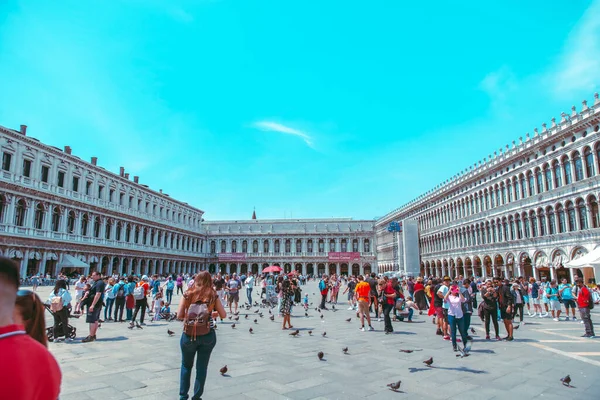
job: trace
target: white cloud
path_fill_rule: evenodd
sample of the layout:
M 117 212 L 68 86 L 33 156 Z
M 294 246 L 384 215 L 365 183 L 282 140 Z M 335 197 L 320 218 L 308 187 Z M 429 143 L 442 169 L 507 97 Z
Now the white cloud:
M 309 147 L 313 148 L 313 141 L 312 137 L 305 133 L 301 131 L 279 123 L 272 121 L 260 121 L 254 123 L 252 127 L 265 131 L 282 133 L 283 134 L 295 136 L 302 139 Z
M 554 94 L 558 97 L 568 96 L 578 91 L 593 90 L 600 80 L 600 0 L 595 0 L 588 8 L 578 23 L 570 33 L 556 67 L 550 74 L 550 84 L 553 88 Z

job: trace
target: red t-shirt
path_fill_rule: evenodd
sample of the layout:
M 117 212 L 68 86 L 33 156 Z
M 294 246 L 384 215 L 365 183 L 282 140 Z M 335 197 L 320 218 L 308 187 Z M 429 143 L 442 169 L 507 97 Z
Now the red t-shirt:
M 2 362 L 0 362 L 0 375 L 2 382 L 0 390 L 0 398 L 13 399 L 42 400 L 55 400 L 59 398 L 61 381 L 61 372 L 58 364 L 50 352 L 41 344 L 27 335 L 19 332 L 24 331 L 24 327 L 19 325 L 0 326 L 0 351 Z
M 584 284 L 579 291 L 577 299 L 578 307 L 581 308 L 585 308 L 589 307 L 589 290 Z
M 384 294 L 396 294 L 396 292 L 392 286 L 392 282 L 388 282 L 385 287 L 384 290 Z M 387 304 L 391 305 L 395 304 L 395 296 L 393 297 L 387 297 L 386 295 L 386 298 Z
M 419 290 L 424 290 L 424 285 L 422 283 L 418 282 L 416 284 L 415 282 L 414 288 L 414 292 L 421 291 Z

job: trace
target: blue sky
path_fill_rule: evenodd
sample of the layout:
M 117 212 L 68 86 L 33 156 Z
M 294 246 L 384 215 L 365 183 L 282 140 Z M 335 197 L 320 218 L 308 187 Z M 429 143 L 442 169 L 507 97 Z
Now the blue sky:
M 217 0 L 175 1 L 143 0 L 79 1 L 3 0 L 0 5 L 0 124 L 14 128 L 27 123 L 30 135 L 58 147 L 68 145 L 84 160 L 97 155 L 100 165 L 117 173 L 120 165 L 145 184 L 206 211 L 205 219 L 248 219 L 255 208 L 259 218 L 341 217 L 368 218 L 380 217 L 530 131 L 586 99 L 591 102 L 600 82 L 600 1 L 583 0 L 479 1 L 285 1 Z

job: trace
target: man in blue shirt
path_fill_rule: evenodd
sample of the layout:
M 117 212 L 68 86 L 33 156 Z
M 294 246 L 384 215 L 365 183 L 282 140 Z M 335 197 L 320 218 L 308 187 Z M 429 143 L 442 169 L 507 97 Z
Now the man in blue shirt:
M 571 309 L 572 317 L 573 321 L 577 320 L 576 319 L 575 312 L 576 306 L 572 291 L 573 289 L 572 285 L 568 283 L 566 278 L 564 278 L 558 288 L 558 291 L 566 310 L 566 320 L 569 321 L 569 309 Z

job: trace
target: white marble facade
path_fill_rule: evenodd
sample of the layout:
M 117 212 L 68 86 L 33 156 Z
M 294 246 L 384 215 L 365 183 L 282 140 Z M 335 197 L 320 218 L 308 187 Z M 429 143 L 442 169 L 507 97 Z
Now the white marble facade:
M 565 277 L 572 280 L 575 274 L 589 279 L 593 278 L 593 269 L 573 270 L 562 268 L 566 262 L 595 249 L 600 243 L 600 220 L 598 212 L 598 200 L 600 196 L 600 103 L 597 93 L 591 106 L 584 101 L 579 112 L 574 106 L 570 113 L 562 113 L 558 121 L 553 118 L 550 125 L 542 124 L 542 128 L 490 154 L 481 161 L 455 175 L 426 193 L 379 219 L 376 225 L 378 263 L 381 271 L 390 270 L 394 264 L 392 235 L 386 229 L 390 222 L 413 218 L 419 222 L 420 275 L 534 276 Z

